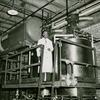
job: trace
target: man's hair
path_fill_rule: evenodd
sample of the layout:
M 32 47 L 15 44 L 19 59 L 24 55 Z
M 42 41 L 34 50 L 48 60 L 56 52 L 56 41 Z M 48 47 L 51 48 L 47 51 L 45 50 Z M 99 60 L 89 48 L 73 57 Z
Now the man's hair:
M 48 32 L 47 33 L 49 32 L 47 30 L 43 30 L 41 36 L 43 36 L 44 32 Z

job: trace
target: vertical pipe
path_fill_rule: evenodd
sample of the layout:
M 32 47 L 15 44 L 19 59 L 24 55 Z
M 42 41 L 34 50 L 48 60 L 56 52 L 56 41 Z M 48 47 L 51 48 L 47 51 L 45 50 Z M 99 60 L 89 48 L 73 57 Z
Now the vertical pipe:
M 51 97 L 54 97 L 54 85 L 55 79 L 55 75 L 57 71 L 56 72 L 57 68 L 57 59 L 58 61 L 57 56 L 57 43 L 56 41 L 54 48 L 54 64 L 53 71 L 52 82 L 52 86 Z
M 55 73 L 59 74 L 58 73 L 58 45 L 56 41 L 55 46 L 55 56 L 53 57 L 55 57 L 54 61 L 55 59 L 55 64 L 54 62 L 55 66 L 54 64 L 55 69 Z
M 96 60 L 96 50 L 97 49 L 93 48 L 93 52 L 95 63 L 95 65 L 97 65 Z M 97 70 L 95 66 L 94 69 L 94 77 L 97 78 Z
M 19 85 L 20 85 L 22 80 L 21 79 L 21 74 L 22 62 L 22 53 L 21 51 L 20 60 L 20 67 L 19 65 L 20 69 L 20 73 L 19 80 Z
M 68 0 L 66 0 L 66 17 L 68 17 Z
M 67 22 L 68 14 L 68 0 L 66 0 L 66 20 Z M 68 35 L 67 27 L 66 25 L 66 32 Z
M 26 29 L 25 16 L 25 4 L 24 6 L 24 13 L 23 17 L 24 17 L 23 22 L 23 26 L 24 38 L 24 42 L 26 39 Z
M 60 70 L 59 68 L 60 72 L 60 83 L 61 81 L 61 77 L 62 73 L 61 66 L 61 42 L 60 40 L 59 49 L 59 57 L 60 61 L 59 59 L 60 63 L 59 61 Z
M 47 26 L 49 22 L 49 18 L 51 21 L 52 16 L 52 13 L 50 11 L 47 23 Z M 52 33 L 51 28 L 53 27 L 49 26 L 48 29 L 50 33 Z
M 39 72 L 39 76 L 38 87 L 37 100 L 39 100 L 40 93 L 41 91 L 42 79 L 42 70 L 43 62 L 44 50 L 44 46 L 40 47 L 42 48 L 41 59 Z
M 93 39 L 93 35 L 91 35 L 91 40 L 92 40 L 91 44 L 93 49 L 92 50 L 93 61 L 93 65 L 97 65 L 96 62 L 96 49 L 94 47 Z M 94 66 L 94 77 L 95 79 L 97 75 L 96 74 L 96 68 Z
M 10 61 L 9 59 L 10 65 L 10 69 L 13 69 L 13 61 Z M 10 73 L 10 81 L 12 77 L 12 73 Z
M 5 72 L 5 76 L 4 85 L 6 85 L 7 77 L 7 70 L 8 60 L 8 56 L 7 54 L 6 61 Z
M 12 8 L 14 8 L 14 0 L 12 0 Z
M 4 48 L 2 46 L 2 36 L 0 36 L 0 51 L 4 51 Z
M 42 25 L 41 34 L 43 32 L 44 22 L 43 18 L 44 20 L 44 10 L 42 8 Z
M 93 61 L 93 65 L 96 65 L 96 57 L 95 52 L 96 52 L 94 47 L 93 38 L 93 34 L 91 37 L 92 42 L 91 43 L 93 49 L 92 50 Z
M 29 55 L 28 58 L 29 56 L 28 61 L 29 66 L 31 65 L 31 51 L 29 51 Z M 31 72 L 31 68 L 29 67 L 28 70 L 29 74 Z

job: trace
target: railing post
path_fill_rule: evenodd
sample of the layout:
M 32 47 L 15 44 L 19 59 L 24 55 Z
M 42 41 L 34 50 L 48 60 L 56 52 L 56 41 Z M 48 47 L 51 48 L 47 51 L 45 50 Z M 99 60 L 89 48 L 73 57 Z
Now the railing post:
M 8 60 L 8 56 L 7 54 L 6 61 L 5 71 L 5 75 L 4 84 L 5 86 L 7 82 L 7 70 Z
M 20 66 L 19 78 L 19 86 L 21 83 L 22 79 L 21 78 L 21 74 L 22 62 L 22 53 L 21 51 L 20 58 L 20 64 L 19 68 Z

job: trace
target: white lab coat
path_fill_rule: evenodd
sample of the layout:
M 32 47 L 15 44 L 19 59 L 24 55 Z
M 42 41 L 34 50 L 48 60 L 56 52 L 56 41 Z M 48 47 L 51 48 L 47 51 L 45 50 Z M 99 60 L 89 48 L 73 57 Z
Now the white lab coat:
M 53 48 L 52 41 L 47 38 L 43 38 L 38 41 L 38 45 L 42 44 L 43 45 L 44 45 L 43 57 L 43 61 L 42 72 L 45 73 L 45 72 L 52 73 L 53 71 L 53 67 L 52 58 L 52 54 Z M 41 55 L 41 48 L 37 48 L 37 56 L 40 57 Z M 51 50 L 48 50 L 49 49 Z

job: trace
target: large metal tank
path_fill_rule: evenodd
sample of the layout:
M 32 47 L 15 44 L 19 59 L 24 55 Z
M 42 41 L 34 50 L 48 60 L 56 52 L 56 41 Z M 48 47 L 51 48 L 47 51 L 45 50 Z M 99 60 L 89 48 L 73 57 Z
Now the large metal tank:
M 61 56 L 62 59 L 67 59 L 74 62 L 82 63 L 91 64 L 92 66 L 93 62 L 93 58 L 92 49 L 91 49 L 84 47 L 79 46 L 72 44 L 67 43 L 63 41 L 62 41 Z M 89 67 L 81 66 L 83 65 L 74 65 L 73 68 L 73 72 L 75 76 L 80 77 L 89 77 L 93 78 L 94 76 L 93 69 Z M 69 40 L 77 44 L 83 45 L 86 46 L 91 47 L 91 42 L 89 40 L 80 38 L 70 38 Z M 65 68 L 63 63 L 62 65 L 62 70 L 64 73 L 66 66 Z
M 42 25 L 41 19 L 34 17 L 32 17 L 30 18 L 24 22 L 20 25 L 18 26 L 6 35 L 2 37 L 2 39 L 1 44 L 4 49 L 4 50 L 9 49 L 15 48 L 19 46 L 25 45 L 33 43 L 39 39 L 41 35 L 41 30 L 40 26 Z
M 73 38 L 62 39 L 64 38 L 61 39 L 61 44 L 59 48 L 62 47 L 59 49 L 59 53 L 60 51 L 61 50 L 61 53 L 58 54 L 61 54 L 61 59 L 63 59 L 63 60 L 60 67 L 61 67 L 61 77 L 60 80 L 64 81 L 64 79 L 67 85 L 66 85 L 63 87 L 58 88 L 57 90 L 57 94 L 60 95 L 66 95 L 71 96 L 82 97 L 86 96 L 86 98 L 81 100 L 90 100 L 90 97 L 92 97 L 92 99 L 91 100 L 96 100 L 94 99 L 95 97 L 96 89 L 94 88 L 95 82 L 95 72 L 93 66 L 93 54 L 92 49 L 91 40 L 90 40 L 83 38 L 78 38 L 80 37 L 75 38 L 71 37 Z M 71 79 L 72 77 L 71 78 L 72 74 L 76 80 L 77 78 L 77 84 L 73 85 L 68 85 L 67 83 L 70 82 L 70 77 L 68 81 L 67 78 L 64 78 L 66 76 L 69 75 L 70 75 Z M 66 61 L 69 61 L 71 64 L 72 62 L 71 67 L 70 65 L 66 65 Z M 73 62 L 81 63 L 78 65 L 76 64 L 72 64 L 74 63 Z M 58 72 L 60 72 L 59 70 L 60 68 L 58 68 Z M 92 66 L 87 66 L 90 64 Z M 83 65 L 80 64 L 84 63 Z M 64 61 L 65 58 L 65 63 Z M 88 48 L 89 46 L 90 48 Z M 71 82 L 73 82 L 72 80 Z
M 69 43 L 62 42 L 62 58 L 68 59 L 72 61 L 84 63 L 93 64 L 92 50 L 84 47 L 80 47 L 73 44 L 67 44 Z M 70 39 L 69 40 L 78 44 L 83 45 L 90 47 L 91 47 L 91 42 L 90 41 L 86 39 L 72 38 Z

